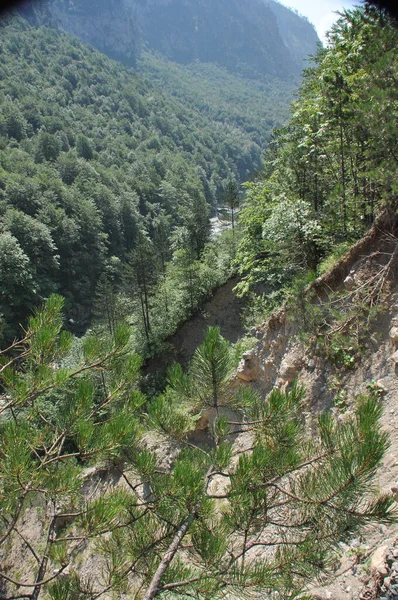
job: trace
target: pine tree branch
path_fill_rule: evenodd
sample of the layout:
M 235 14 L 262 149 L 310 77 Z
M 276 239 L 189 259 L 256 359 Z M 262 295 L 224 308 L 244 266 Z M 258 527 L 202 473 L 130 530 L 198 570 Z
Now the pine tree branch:
M 28 340 L 31 337 L 32 333 L 28 332 L 22 339 L 13 341 L 10 346 L 2 350 L 0 350 L 0 356 L 8 354 L 11 350 L 14 350 L 19 348 L 24 347 L 24 345 Z
M 32 584 L 27 584 L 16 580 L 0 572 L 0 582 L 2 578 L 3 579 L 19 587 L 32 588 L 39 587 L 39 588 L 48 583 L 59 577 L 60 574 L 66 569 L 68 565 L 65 565 L 60 568 L 58 572 L 50 577 L 44 580 L 40 580 Z M 30 594 L 28 598 L 33 598 Z
M 199 512 L 202 500 L 202 496 L 196 503 L 191 511 L 181 524 L 177 532 L 162 559 L 142 600 L 151 600 L 157 596 L 161 589 L 161 582 L 162 578 L 177 552 L 180 547 L 182 541 L 194 520 L 199 519 Z M 204 478 L 203 491 L 206 495 L 210 480 L 210 474 L 213 469 L 212 464 L 208 469 Z
M 0 547 L 4 542 L 9 536 L 13 530 L 17 522 L 22 510 L 24 502 L 30 490 L 31 483 L 24 489 L 24 493 L 20 497 L 18 502 L 17 509 L 12 519 L 6 532 L 0 539 Z
M 332 451 L 328 451 L 324 453 L 313 458 L 303 462 L 289 470 L 286 471 L 282 474 L 275 477 L 269 481 L 255 486 L 249 487 L 250 491 L 254 491 L 265 488 L 271 486 L 278 481 L 282 479 L 288 475 L 296 472 L 304 468 L 329 456 L 334 453 L 333 449 Z
M 112 447 L 113 445 L 109 444 L 101 448 L 98 448 L 90 451 L 84 452 L 77 452 L 56 456 L 44 462 L 40 466 L 45 467 L 52 463 L 60 461 L 69 458 L 77 457 L 84 458 L 90 457 Z
M 145 558 L 146 555 L 154 550 L 156 546 L 168 538 L 169 534 L 168 533 L 153 542 L 140 553 L 140 554 L 126 570 L 121 574 L 120 579 L 125 579 L 129 574 L 133 572 L 136 566 L 141 559 Z M 113 582 L 107 586 L 100 592 L 94 595 L 90 600 L 98 600 L 101 596 L 109 591 L 113 588 Z M 143 587 L 143 583 L 141 587 Z
M 123 383 L 120 383 L 116 388 L 116 389 L 109 393 L 106 399 L 99 405 L 89 414 L 87 418 L 90 419 L 94 417 L 97 413 L 111 403 L 115 396 L 123 387 Z
M 35 550 L 31 544 L 18 529 L 14 526 L 13 530 L 14 530 L 16 534 L 20 537 L 34 557 L 37 563 L 40 563 L 40 558 Z M 4 516 L 3 519 L 7 522 L 6 518 Z
M 268 482 L 267 486 L 271 486 L 278 490 L 281 493 L 292 499 L 304 504 L 317 505 L 326 505 L 332 507 L 329 503 L 331 500 L 342 492 L 354 482 L 354 478 L 352 475 L 346 482 L 331 494 L 327 497 L 321 500 L 303 498 L 296 495 L 291 492 L 284 489 L 273 482 Z
M 35 585 L 34 589 L 32 593 L 31 600 L 37 600 L 39 596 L 41 588 L 43 579 L 47 570 L 49 559 L 49 554 L 51 546 L 53 542 L 54 531 L 55 529 L 56 517 L 57 516 L 53 515 L 48 530 L 46 543 L 46 547 L 41 561 L 36 579 Z
M 182 541 L 194 520 L 198 518 L 201 501 L 200 499 L 189 514 L 182 523 L 177 533 L 174 537 L 168 549 L 164 555 L 154 575 L 148 589 L 143 598 L 143 600 L 152 600 L 159 594 L 161 580 L 166 571 L 178 550 Z
M 204 581 L 202 580 L 211 578 L 211 575 L 208 575 L 202 574 L 197 576 L 196 576 L 183 580 L 166 584 L 165 584 L 161 586 L 159 591 L 166 591 L 185 586 L 190 585 L 198 581 Z
M 119 350 L 115 349 L 114 351 L 110 352 L 103 357 L 89 364 L 85 364 L 71 372 L 68 376 L 68 381 L 89 370 L 100 370 L 106 362 L 111 358 L 116 356 L 120 356 L 129 353 L 125 350 L 121 355 Z M 44 394 L 56 388 L 59 384 L 56 380 L 50 384 L 41 388 L 34 388 L 31 393 L 24 397 L 21 402 L 11 401 L 2 407 L 0 409 L 0 415 L 10 408 L 23 403 L 28 403 L 33 401 L 42 394 Z M 26 354 L 27 355 L 29 354 L 28 350 Z
M 255 491 L 267 488 L 268 487 L 278 487 L 273 484 L 289 475 L 296 472 L 304 468 L 329 456 L 334 452 L 332 451 L 326 452 L 300 464 L 290 470 L 286 471 L 282 474 L 275 477 L 269 481 L 258 485 L 249 487 L 249 491 Z M 210 498 L 215 499 L 227 499 L 231 496 L 228 492 L 227 494 L 213 495 L 209 495 Z M 247 451 L 245 450 L 241 451 L 238 453 L 243 453 Z M 294 498 L 295 500 L 300 499 L 298 498 Z M 286 503 L 282 503 L 283 506 Z M 233 474 L 230 476 L 233 477 Z
M 147 509 L 138 516 L 130 519 L 128 523 L 122 523 L 118 525 L 114 525 L 113 527 L 109 527 L 100 531 L 82 536 L 72 536 L 62 538 L 58 537 L 52 541 L 55 544 L 73 541 L 82 541 L 99 537 L 109 533 L 132 526 L 149 513 L 149 509 Z
M 8 367 L 12 366 L 14 363 L 22 358 L 26 357 L 29 353 L 28 349 L 26 351 L 16 356 L 9 360 L 9 362 L 3 365 L 1 365 L 0 370 L 0 374 L 5 371 Z M 3 355 L 10 350 L 14 348 L 18 347 L 17 343 L 15 346 L 9 346 L 11 347 L 4 351 L 0 351 L 0 356 Z

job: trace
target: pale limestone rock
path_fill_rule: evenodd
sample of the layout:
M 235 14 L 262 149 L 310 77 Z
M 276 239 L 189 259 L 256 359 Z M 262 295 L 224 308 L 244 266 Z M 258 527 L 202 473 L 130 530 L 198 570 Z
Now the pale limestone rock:
M 396 364 L 398 364 L 398 350 L 388 359 L 394 362 Z
M 387 555 L 388 549 L 388 545 L 383 545 L 378 548 L 373 554 L 371 560 L 371 570 L 372 574 L 379 574 L 383 577 L 386 577 L 388 574 L 388 570 L 385 559 Z
M 259 375 L 259 366 L 258 359 L 254 352 L 248 351 L 243 354 L 242 359 L 239 364 L 237 371 L 237 377 L 241 380 L 246 382 L 250 382 L 258 380 Z
M 385 380 L 381 379 L 377 380 L 376 383 L 377 387 L 380 389 L 383 394 L 388 392 L 389 390 L 389 389 L 386 384 L 386 381 L 388 384 L 387 378 L 383 379 Z
M 398 327 L 392 327 L 389 333 L 389 336 L 395 344 L 398 344 Z
M 198 431 L 205 431 L 208 427 L 209 423 L 209 419 L 207 415 L 203 415 L 203 413 L 200 418 L 198 420 L 195 425 L 195 429 Z
M 201 412 L 200 418 L 196 421 L 195 428 L 196 431 L 204 431 L 208 429 L 210 423 L 211 423 L 214 413 L 215 409 L 211 408 L 213 407 L 207 407 L 209 408 L 204 408 Z
M 398 485 L 396 484 L 395 486 L 391 487 L 391 491 L 394 495 L 396 502 L 398 499 Z
M 299 370 L 302 366 L 302 359 L 301 354 L 298 348 L 292 352 L 288 353 L 282 361 L 280 367 L 279 373 L 279 377 L 285 382 L 291 383 L 297 378 Z
M 355 282 L 355 281 L 352 275 L 349 275 L 345 278 L 344 283 L 345 289 L 348 290 L 348 291 L 353 289 Z
M 237 377 L 242 381 L 247 382 L 251 382 L 256 380 L 256 378 L 251 369 L 248 369 L 245 364 L 242 360 L 239 364 L 237 371 Z

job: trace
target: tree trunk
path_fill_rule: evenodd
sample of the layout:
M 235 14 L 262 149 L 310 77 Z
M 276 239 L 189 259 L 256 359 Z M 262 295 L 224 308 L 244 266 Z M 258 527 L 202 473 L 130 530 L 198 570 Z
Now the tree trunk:
M 200 502 L 198 502 L 190 514 L 186 518 L 181 525 L 159 565 L 153 577 L 149 587 L 142 600 L 151 600 L 156 597 L 159 591 L 162 578 L 178 550 L 183 539 L 190 527 L 193 521 L 198 518 L 198 511 L 200 506 Z
M 50 523 L 47 536 L 47 542 L 44 554 L 42 558 L 38 573 L 36 579 L 36 584 L 40 584 L 44 579 L 46 572 L 49 560 L 49 556 L 50 548 L 53 542 L 53 536 L 55 527 L 56 517 L 53 517 Z M 39 596 L 42 586 L 40 585 L 36 585 L 33 591 L 31 596 L 31 600 L 37 600 Z
M 347 235 L 347 218 L 346 195 L 346 169 L 345 162 L 344 145 L 343 124 L 342 101 L 340 91 L 339 106 L 339 126 L 340 148 L 341 170 L 342 196 L 342 207 L 343 223 L 343 227 L 344 239 Z

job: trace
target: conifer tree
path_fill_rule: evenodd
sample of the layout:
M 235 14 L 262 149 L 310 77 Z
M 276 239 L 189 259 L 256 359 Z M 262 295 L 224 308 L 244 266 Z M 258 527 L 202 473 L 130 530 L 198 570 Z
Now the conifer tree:
M 240 200 L 239 197 L 239 188 L 237 184 L 232 180 L 230 180 L 227 185 L 224 192 L 223 199 L 226 206 L 230 209 L 231 213 L 231 224 L 233 235 L 235 234 L 235 229 L 236 211 L 239 207 Z
M 245 599 L 249 590 L 257 594 L 277 593 L 280 598 L 299 593 L 310 580 L 325 572 L 332 563 L 336 546 L 370 522 L 390 523 L 398 518 L 392 495 L 377 496 L 370 483 L 389 443 L 380 426 L 381 402 L 373 397 L 360 397 L 353 415 L 341 422 L 328 413 L 321 414 L 310 438 L 301 417 L 304 390 L 296 384 L 286 393 L 276 389 L 265 400 L 249 388 L 230 400 L 242 416 L 239 428 L 248 434 L 251 448 L 235 450 L 228 415 L 219 413 L 211 446 L 191 444 L 189 434 L 197 414 L 182 411 L 180 390 L 170 389 L 163 399 L 147 403 L 135 386 L 139 360 L 128 352 L 129 330 L 118 327 L 111 342 L 88 336 L 77 352 L 70 335 L 62 331 L 62 299 L 54 295 L 32 318 L 23 338 L 1 353 L 1 408 L 0 499 L 1 507 L 0 540 L 2 597 L 36 599 L 45 594 L 52 600 L 94 600 L 109 592 L 117 596 L 130 593 L 146 600 L 173 595 L 206 599 L 229 595 Z M 226 347 L 217 330 L 212 330 L 193 362 L 188 376 L 176 366 L 181 388 L 209 384 L 218 394 L 226 373 Z M 165 469 L 161 456 L 148 447 L 149 427 L 167 433 L 167 422 L 181 433 L 173 443 L 173 464 Z M 89 466 L 114 469 L 124 483 L 87 495 L 83 489 L 92 483 Z M 101 566 L 101 577 L 89 578 L 79 570 L 79 562 L 86 560 L 85 549 L 95 554 Z M 22 575 L 7 557 L 10 546 L 19 548 L 27 573 Z M 34 510 L 42 526 L 39 539 L 23 526 Z M 107 386 L 99 384 L 103 373 Z
M 138 235 L 136 248 L 131 252 L 129 261 L 125 273 L 125 284 L 127 295 L 131 297 L 138 296 L 142 317 L 145 335 L 148 345 L 151 343 L 151 324 L 150 301 L 152 290 L 157 278 L 157 264 L 154 245 L 145 232 L 141 231 Z
M 115 289 L 115 284 L 107 274 L 103 273 L 100 278 L 96 287 L 94 306 L 94 315 L 105 322 L 110 336 L 114 336 L 118 319 L 118 298 L 117 289 Z
M 0 501 L 1 505 L 0 548 L 2 563 L 0 581 L 26 597 L 36 600 L 43 588 L 55 580 L 54 572 L 60 576 L 73 558 L 75 535 L 58 536 L 58 532 L 74 519 L 82 539 L 96 535 L 96 531 L 107 531 L 111 526 L 115 511 L 121 510 L 121 501 L 117 494 L 109 501 L 98 499 L 97 523 L 79 491 L 86 466 L 97 463 L 111 464 L 121 460 L 124 454 L 138 440 L 140 427 L 136 413 L 143 400 L 135 385 L 140 361 L 138 357 L 127 353 L 130 331 L 119 326 L 110 342 L 100 341 L 91 336 L 86 338 L 76 358 L 71 355 L 73 337 L 62 329 L 63 298 L 52 295 L 44 308 L 31 317 L 25 336 L 0 353 L 0 374 L 3 392 L 0 409 L 1 448 L 0 459 Z M 34 502 L 40 513 L 41 538 L 38 544 L 23 528 L 23 517 L 31 507 Z M 7 551 L 15 545 L 26 562 L 27 579 L 3 571 L 8 568 Z
M 180 370 L 175 368 L 170 372 L 169 377 L 171 384 L 177 392 L 181 393 L 183 397 L 190 398 L 195 402 L 197 406 L 210 406 L 218 410 L 221 397 L 225 384 L 231 373 L 232 363 L 231 346 L 220 334 L 220 329 L 217 327 L 209 327 L 204 341 L 196 350 L 191 361 L 189 370 L 188 381 L 183 375 Z

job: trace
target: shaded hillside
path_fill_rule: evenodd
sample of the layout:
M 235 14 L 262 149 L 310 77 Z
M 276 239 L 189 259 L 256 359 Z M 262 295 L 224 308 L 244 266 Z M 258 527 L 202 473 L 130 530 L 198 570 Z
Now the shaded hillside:
M 112 58 L 118 60 L 130 66 L 134 66 L 139 51 L 140 37 L 133 4 L 127 0 L 97 0 L 79 0 L 75 2 L 51 0 L 29 0 L 20 2 L 18 8 L 19 12 L 31 22 L 36 25 L 43 24 L 64 30 L 78 37 L 81 41 L 92 45 Z
M 49 24 L 66 30 L 111 56 L 117 58 L 130 65 L 134 65 L 143 48 L 159 52 L 172 61 L 187 64 L 197 61 L 216 63 L 234 73 L 241 73 L 247 77 L 260 79 L 270 76 L 286 79 L 299 76 L 303 66 L 303 59 L 307 54 L 315 52 L 318 39 L 313 27 L 309 22 L 273 1 L 253 0 L 191 0 L 187 2 L 183 0 L 117 0 L 113 2 L 85 0 L 40 0 L 34 3 L 30 0 L 21 9 L 23 14 L 37 22 Z
M 144 51 L 137 65 L 138 71 L 171 96 L 185 105 L 193 106 L 218 124 L 222 123 L 229 127 L 245 131 L 255 143 L 264 148 L 269 140 L 276 122 L 284 123 L 289 115 L 288 99 L 293 96 L 295 85 L 291 82 L 284 82 L 269 78 L 263 82 L 247 79 L 239 75 L 229 73 L 226 69 L 213 64 L 196 62 L 190 65 L 182 65 L 169 61 L 160 55 Z M 241 178 L 244 179 L 245 175 L 242 171 Z

